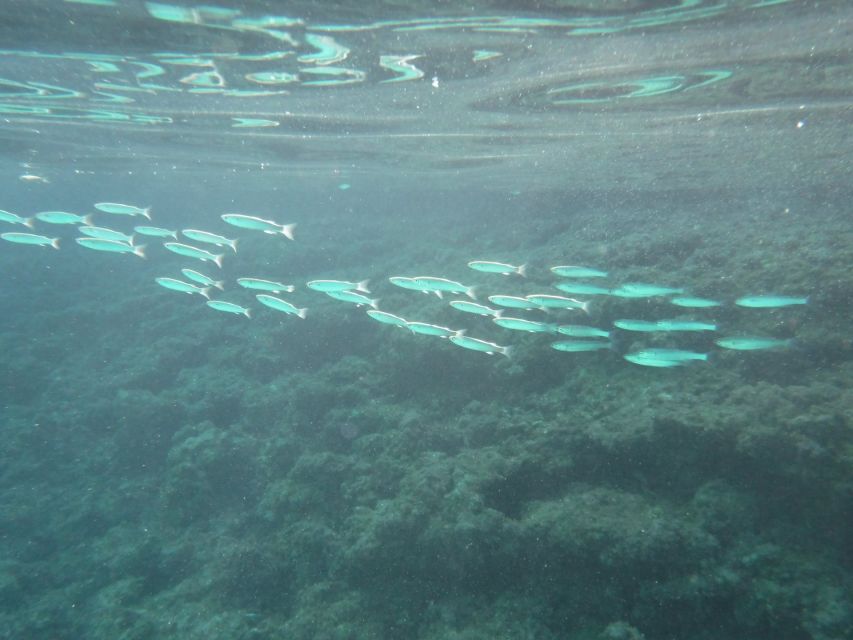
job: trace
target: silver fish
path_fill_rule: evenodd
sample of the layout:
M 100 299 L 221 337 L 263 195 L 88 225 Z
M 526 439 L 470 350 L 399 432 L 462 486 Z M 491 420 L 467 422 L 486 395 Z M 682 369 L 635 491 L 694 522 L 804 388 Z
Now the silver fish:
M 504 328 L 515 330 L 539 333 L 557 333 L 557 325 L 524 319 L 507 317 L 500 317 L 492 319 L 494 323 Z
M 183 275 L 193 281 L 208 287 L 215 287 L 220 290 L 224 290 L 224 281 L 217 281 L 210 277 L 197 271 L 187 268 L 183 268 L 181 271 Z
M 292 285 L 286 285 L 279 282 L 271 281 L 263 279 L 243 277 L 244 278 L 237 278 L 237 283 L 244 288 L 267 291 L 275 293 L 286 292 L 293 292 L 296 288 Z
M 132 205 L 108 202 L 101 202 L 94 205 L 97 210 L 108 213 L 119 215 L 142 216 L 150 220 L 151 219 L 150 208 L 142 208 Z
M 223 256 L 222 254 L 214 254 L 203 249 L 182 243 L 172 242 L 166 242 L 163 246 L 170 251 L 179 255 L 196 259 L 203 261 L 209 261 L 213 262 L 221 269 Z
M 235 253 L 237 250 L 237 240 L 227 238 L 221 235 L 205 231 L 193 229 L 184 229 L 181 233 L 192 240 L 218 246 L 229 246 Z
M 278 234 L 283 235 L 292 241 L 294 239 L 293 232 L 296 224 L 283 224 L 253 216 L 242 214 L 222 214 L 221 219 L 227 223 L 240 228 L 263 231 L 268 234 Z
M 368 287 L 369 281 L 365 280 L 357 282 L 353 281 L 329 280 L 312 280 L 305 285 L 312 290 L 327 293 L 333 291 L 345 291 L 349 290 L 356 291 L 363 293 L 370 293 Z
M 347 302 L 353 303 L 359 306 L 366 305 L 376 309 L 378 303 L 378 299 L 371 299 L 360 293 L 353 291 L 330 291 L 325 294 L 335 299 Z
M 164 238 L 167 237 L 171 237 L 177 240 L 178 234 L 177 230 L 170 230 L 158 227 L 148 226 L 143 225 L 134 227 L 134 231 L 141 235 Z
M 17 224 L 31 228 L 34 227 L 33 218 L 25 218 L 17 214 L 4 210 L 0 210 L 0 221 L 15 224 Z
M 436 336 L 442 338 L 447 338 L 453 336 L 461 335 L 461 331 L 429 323 L 413 321 L 415 322 L 407 322 L 407 327 L 414 333 L 425 335 Z
M 124 242 L 93 237 L 76 238 L 76 242 L 80 245 L 88 249 L 105 252 L 120 253 L 131 253 L 141 258 L 145 258 L 145 245 L 140 245 L 134 246 Z
M 209 299 L 209 289 L 196 286 L 186 282 L 172 278 L 164 277 L 159 277 L 154 279 L 157 284 L 167 289 L 192 294 L 199 294 Z
M 51 238 L 44 236 L 35 234 L 14 232 L 10 232 L 0 234 L 0 238 L 7 241 L 18 244 L 22 244 L 38 246 L 50 246 L 55 249 L 59 249 L 60 238 Z
M 498 353 L 507 357 L 511 357 L 511 352 L 512 348 L 508 346 L 501 346 L 491 342 L 462 335 L 454 335 L 449 337 L 450 342 L 456 345 L 467 349 L 486 353 L 490 355 Z
M 82 215 L 61 211 L 44 211 L 36 214 L 35 219 L 52 224 L 66 224 L 91 225 L 92 218 L 91 214 L 87 215 Z
M 369 309 L 366 314 L 373 319 L 381 323 L 396 326 L 403 328 L 407 328 L 409 322 L 403 318 L 390 313 L 373 309 Z
M 449 302 L 449 305 L 453 308 L 463 312 L 484 316 L 501 317 L 503 310 L 493 309 L 485 305 L 466 300 L 454 300 Z
M 808 303 L 808 297 L 800 297 L 769 295 L 760 295 L 756 296 L 750 296 L 742 297 L 736 300 L 735 304 L 742 307 L 753 308 L 777 308 L 795 305 L 803 305 Z
M 608 275 L 607 272 L 592 268 L 581 266 L 556 266 L 551 268 L 551 270 L 554 274 L 562 277 L 577 278 L 606 277 Z
M 79 232 L 87 236 L 122 242 L 129 244 L 133 244 L 134 235 L 129 235 L 119 231 L 101 227 L 89 226 L 81 226 L 77 228 Z
M 305 308 L 298 308 L 288 301 L 266 294 L 257 294 L 256 299 L 261 303 L 268 307 L 288 314 L 295 315 L 303 319 L 305 318 L 308 310 Z
M 489 261 L 470 261 L 467 266 L 474 270 L 487 273 L 496 273 L 504 275 L 516 274 L 525 277 L 526 275 L 526 265 L 515 266 L 505 263 Z
M 251 310 L 234 303 L 220 300 L 207 300 L 206 305 L 216 310 L 228 313 L 244 315 L 248 318 L 251 318 Z

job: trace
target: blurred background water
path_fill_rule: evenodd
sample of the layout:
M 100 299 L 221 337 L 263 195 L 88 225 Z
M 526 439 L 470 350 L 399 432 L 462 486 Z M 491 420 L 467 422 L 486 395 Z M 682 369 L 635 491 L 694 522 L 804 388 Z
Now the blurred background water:
M 850 206 L 853 5 L 843 1 L 728 0 L 500 2 L 144 2 L 133 0 L 7 0 L 0 26 L 0 209 L 26 216 L 50 209 L 94 214 L 95 224 L 129 231 L 140 222 L 94 211 L 93 203 L 107 201 L 151 207 L 152 224 L 170 229 L 198 228 L 240 238 L 236 254 L 226 247 L 223 269 L 181 258 L 147 237 L 147 259 L 89 251 L 75 243 L 76 228 L 36 222 L 34 233 L 60 238 L 60 251 L 3 242 L 0 248 L 0 422 L 0 636 L 11 638 L 453 638 L 753 638 L 833 640 L 852 637 L 851 555 L 853 229 Z M 634 281 L 674 286 L 724 303 L 710 310 L 675 309 L 666 299 L 593 298 L 590 314 L 524 312 L 538 323 L 584 323 L 611 330 L 614 319 L 683 317 L 718 324 L 716 334 L 645 335 L 613 330 L 613 349 L 592 353 L 558 353 L 547 336 L 510 331 L 388 282 L 388 276 L 440 276 L 478 286 L 478 295 L 556 293 L 550 266 L 575 263 L 608 270 L 613 285 Z M 359 309 L 305 288 L 317 278 L 369 280 L 380 309 L 515 348 L 513 358 L 492 357 L 377 323 Z M 221 298 L 253 308 L 252 320 L 211 311 L 201 299 L 157 287 L 154 277 L 179 277 L 186 266 L 227 281 Z M 265 309 L 233 280 L 247 275 L 291 283 L 304 320 Z M 710 354 L 709 360 L 664 370 L 631 365 L 620 356 L 643 347 L 676 347 Z M 230 211 L 296 224 L 296 241 L 230 228 L 219 217 Z M 772 337 L 790 346 L 746 354 L 716 347 L 719 335 Z M 745 309 L 732 304 L 741 295 L 808 296 L 808 304 L 779 309 Z M 478 273 L 466 267 L 472 259 L 528 264 L 528 278 Z M 2 221 L 3 232 L 30 231 Z

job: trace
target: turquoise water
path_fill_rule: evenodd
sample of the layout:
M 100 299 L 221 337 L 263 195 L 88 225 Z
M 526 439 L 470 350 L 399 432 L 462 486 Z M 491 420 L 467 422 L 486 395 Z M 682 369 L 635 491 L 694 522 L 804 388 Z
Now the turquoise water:
M 853 225 L 850 205 L 851 7 L 848 3 L 740 0 L 511 3 L 159 3 L 124 0 L 11 2 L 0 26 L 0 166 L 4 180 L 0 219 L 0 426 L 0 637 L 16 639 L 551 639 L 837 640 L 853 637 L 851 541 L 853 449 Z M 91 215 L 91 225 L 135 235 L 131 243 L 82 246 L 86 223 L 52 224 L 46 211 Z M 223 282 L 204 294 L 236 306 L 217 311 L 201 295 L 159 287 L 157 277 L 189 281 L 185 268 Z M 316 280 L 367 281 L 364 301 L 337 300 L 306 285 Z M 229 212 L 294 226 L 293 239 L 226 223 Z M 252 277 L 294 286 L 292 293 L 245 289 L 235 280 Z M 220 266 L 169 250 L 175 241 L 222 256 Z M 237 251 L 187 237 L 190 228 L 237 240 Z M 263 305 L 255 295 L 270 294 L 304 311 L 304 318 Z M 150 208 L 150 218 L 105 212 L 104 202 Z M 599 269 L 606 276 L 566 277 L 565 265 Z M 141 225 L 176 233 L 165 239 L 133 231 Z M 485 306 L 478 315 L 449 305 L 461 300 Z M 470 267 L 471 261 L 501 262 L 491 273 Z M 443 278 L 399 286 L 388 278 Z M 489 297 L 528 299 L 512 309 Z

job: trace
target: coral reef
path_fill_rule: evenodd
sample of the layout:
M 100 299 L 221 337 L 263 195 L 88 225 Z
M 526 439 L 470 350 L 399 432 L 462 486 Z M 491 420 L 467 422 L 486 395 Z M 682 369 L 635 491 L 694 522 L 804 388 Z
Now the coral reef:
M 429 250 L 442 245 L 442 263 L 462 264 L 485 253 L 542 266 L 565 258 L 605 265 L 631 279 L 682 284 L 711 297 L 770 287 L 813 292 L 807 309 L 758 316 L 727 307 L 713 313 L 734 331 L 756 327 L 799 342 L 792 350 L 756 354 L 720 353 L 708 363 L 668 372 L 631 367 L 612 354 L 557 354 L 536 336 L 522 338 L 513 359 L 491 358 L 373 323 L 360 310 L 325 304 L 303 322 L 261 318 L 239 324 L 179 299 L 167 309 L 150 290 L 148 266 L 132 265 L 119 288 L 111 274 L 80 291 L 74 268 L 57 275 L 51 305 L 12 297 L 6 305 L 28 310 L 1 318 L 3 445 L 0 479 L 5 553 L 0 573 L 0 636 L 11 638 L 333 640 L 416 638 L 431 640 L 553 639 L 640 640 L 644 638 L 840 640 L 852 634 L 853 356 L 849 343 L 851 229 L 844 216 L 775 219 L 732 212 L 703 225 L 675 210 L 647 220 L 640 212 L 578 212 L 566 228 L 558 215 L 546 232 L 521 228 L 510 244 L 497 220 L 476 249 L 442 244 L 440 231 L 400 235 L 397 251 L 375 255 L 375 228 L 343 248 L 343 265 L 327 277 L 436 269 Z M 449 318 L 433 297 L 388 289 L 382 306 L 435 321 Z M 26 292 L 46 277 L 36 264 L 4 252 L 0 257 L 8 275 Z M 661 312 L 659 301 L 626 302 L 643 318 Z M 604 301 L 591 316 L 603 326 L 621 311 Z M 533 267 L 529 282 L 506 285 L 533 288 L 549 281 Z

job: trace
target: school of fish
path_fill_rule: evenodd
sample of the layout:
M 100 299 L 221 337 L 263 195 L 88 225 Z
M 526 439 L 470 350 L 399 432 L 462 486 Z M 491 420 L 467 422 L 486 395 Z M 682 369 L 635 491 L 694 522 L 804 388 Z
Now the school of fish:
M 618 318 L 607 328 L 575 323 L 578 317 L 589 317 L 593 295 L 635 299 L 652 298 L 667 300 L 678 314 L 721 307 L 723 302 L 690 294 L 685 288 L 630 282 L 611 287 L 598 284 L 610 276 L 605 270 L 581 265 L 558 265 L 549 270 L 558 279 L 552 286 L 561 293 L 543 292 L 522 296 L 499 294 L 478 296 L 478 287 L 437 276 L 390 276 L 387 282 L 399 288 L 434 295 L 442 301 L 446 295 L 466 298 L 447 300 L 448 306 L 458 312 L 479 316 L 508 331 L 550 335 L 561 338 L 551 343 L 553 350 L 571 353 L 614 351 L 614 331 L 656 334 L 719 331 L 715 321 L 679 318 L 649 319 Z M 221 249 L 236 253 L 239 241 L 216 232 L 197 229 L 176 230 L 145 224 L 134 226 L 131 233 L 93 224 L 93 217 L 105 214 L 115 220 L 140 218 L 152 222 L 150 208 L 114 202 L 94 203 L 95 213 L 80 214 L 64 211 L 42 211 L 28 217 L 0 209 L 0 225 L 13 229 L 0 233 L 0 238 L 8 243 L 60 249 L 60 238 L 34 232 L 36 226 L 73 225 L 80 234 L 75 243 L 88 250 L 146 257 L 146 245 L 136 243 L 137 236 L 160 242 L 165 249 L 180 256 L 221 267 L 228 254 Z M 379 323 L 406 330 L 410 333 L 436 337 L 461 348 L 491 355 L 511 356 L 513 347 L 471 336 L 464 330 L 405 318 L 378 307 L 378 299 L 371 298 L 367 280 L 317 280 L 304 283 L 307 289 L 366 310 L 367 316 Z M 220 312 L 252 318 L 253 309 L 210 295 L 226 290 L 226 283 L 188 266 L 180 270 L 183 279 L 164 275 L 155 279 L 156 284 L 171 291 L 200 296 L 208 307 Z M 296 285 L 260 277 L 238 277 L 237 286 L 255 292 L 255 298 L 261 306 L 302 319 L 309 313 L 281 295 L 296 292 Z M 681 349 L 654 347 L 619 354 L 625 361 L 645 367 L 668 368 L 709 361 L 709 353 Z M 220 216 L 224 223 L 243 232 L 252 231 L 294 240 L 295 223 L 285 224 L 242 213 L 227 213 Z M 724 350 L 757 351 L 790 347 L 792 340 L 772 337 L 735 335 L 717 338 L 713 343 Z M 775 309 L 808 304 L 808 297 L 757 293 L 734 299 L 734 306 L 756 309 Z M 527 265 L 514 265 L 498 261 L 472 260 L 466 265 L 473 271 L 505 277 L 526 277 Z M 520 316 L 531 311 L 568 314 L 574 322 L 547 322 Z M 491 306 L 477 300 L 482 296 Z

